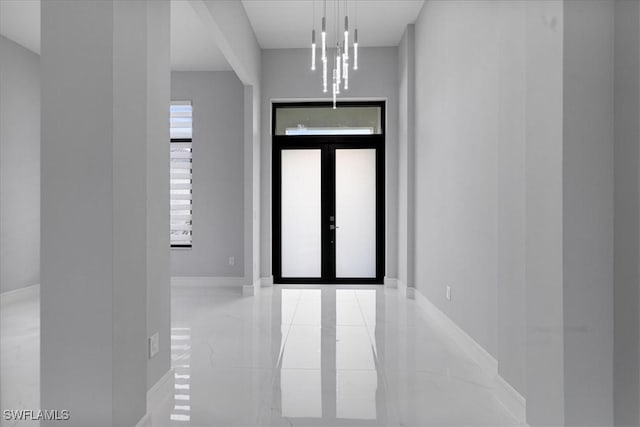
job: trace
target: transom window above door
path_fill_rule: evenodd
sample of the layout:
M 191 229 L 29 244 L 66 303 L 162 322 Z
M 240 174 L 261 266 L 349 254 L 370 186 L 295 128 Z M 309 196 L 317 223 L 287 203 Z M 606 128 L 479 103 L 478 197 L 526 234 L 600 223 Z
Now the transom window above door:
M 275 135 L 291 136 L 310 135 L 376 135 L 384 133 L 382 116 L 383 114 L 381 105 L 357 105 L 341 104 L 335 109 L 330 106 L 313 103 L 306 104 L 280 105 L 275 109 L 274 122 Z

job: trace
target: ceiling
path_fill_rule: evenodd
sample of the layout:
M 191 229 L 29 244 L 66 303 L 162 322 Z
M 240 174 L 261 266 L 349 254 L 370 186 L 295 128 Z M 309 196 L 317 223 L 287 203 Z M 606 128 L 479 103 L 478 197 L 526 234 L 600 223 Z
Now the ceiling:
M 40 54 L 40 0 L 0 0 L 0 34 L 10 39 L 32 51 Z
M 323 7 L 323 0 L 242 0 L 243 4 L 260 45 L 263 49 L 280 48 L 298 48 L 310 46 L 314 7 L 317 34 L 320 32 Z M 425 0 L 357 0 L 357 24 L 359 35 L 359 46 L 398 46 L 407 24 L 415 22 Z M 335 14 L 336 0 L 326 0 L 327 32 L 331 38 L 335 33 Z M 351 29 L 356 27 L 355 10 L 356 0 L 347 0 L 347 8 L 349 12 L 349 24 Z M 341 10 L 340 15 L 344 15 L 344 0 L 339 0 Z M 342 19 L 340 26 L 344 25 Z
M 316 19 L 316 28 L 319 34 L 323 0 L 241 0 L 256 35 L 258 42 L 262 48 L 299 48 L 309 46 L 314 8 Z M 173 70 L 231 70 L 230 66 L 202 21 L 187 0 L 171 0 L 171 64 Z M 358 15 L 357 24 L 361 46 L 397 46 L 407 24 L 415 21 L 425 0 L 358 0 Z M 40 0 L 0 0 L 0 34 L 35 52 L 40 54 Z M 327 0 L 327 10 L 328 34 L 334 34 L 335 28 L 334 10 L 336 6 L 336 0 Z M 351 27 L 355 29 L 355 0 L 347 0 Z M 344 0 L 340 0 L 340 5 L 344 8 Z
M 208 70 L 231 70 L 230 66 L 205 27 L 202 21 L 188 2 L 183 0 L 171 0 L 171 65 L 173 70 L 189 70 L 193 71 Z M 40 54 L 40 0 L 0 0 L 0 34 L 33 51 Z
M 171 0 L 171 64 L 173 70 L 203 71 L 208 70 L 228 70 L 232 69 L 202 20 L 197 14 L 188 1 Z

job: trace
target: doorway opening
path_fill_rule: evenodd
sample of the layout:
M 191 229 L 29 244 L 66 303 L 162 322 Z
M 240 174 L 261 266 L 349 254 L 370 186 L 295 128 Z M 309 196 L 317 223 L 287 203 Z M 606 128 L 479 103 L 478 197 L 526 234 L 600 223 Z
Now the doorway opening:
M 339 102 L 334 110 L 331 103 L 318 102 L 273 104 L 272 138 L 273 142 L 273 270 L 275 283 L 329 284 L 334 283 L 382 284 L 384 276 L 384 205 L 384 188 L 385 102 Z

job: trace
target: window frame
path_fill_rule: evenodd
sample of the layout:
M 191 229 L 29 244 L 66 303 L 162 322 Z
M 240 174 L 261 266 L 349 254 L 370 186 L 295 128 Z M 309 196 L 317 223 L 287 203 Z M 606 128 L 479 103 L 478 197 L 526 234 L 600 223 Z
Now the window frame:
M 189 177 L 187 178 L 178 178 L 181 179 L 189 179 L 189 192 L 190 198 L 188 199 L 190 203 L 188 204 L 189 208 L 188 221 L 191 228 L 188 235 L 189 239 L 183 243 L 179 241 L 174 241 L 173 236 L 173 230 L 171 214 L 172 209 L 170 209 L 170 225 L 169 229 L 170 235 L 170 249 L 191 249 L 193 246 L 193 103 L 189 100 L 171 100 L 170 107 L 178 105 L 189 105 L 191 108 L 191 138 L 171 138 L 171 134 L 170 137 L 169 169 L 170 175 L 170 206 L 174 200 L 172 190 L 173 190 L 172 185 L 173 186 L 171 174 L 171 165 L 174 159 L 172 154 L 173 150 L 170 144 L 183 144 L 187 143 L 190 145 L 189 150 L 191 154 L 190 162 Z M 170 122 L 172 117 L 170 112 Z M 185 200 L 176 198 L 175 200 Z M 170 123 L 170 130 L 171 128 L 171 121 Z

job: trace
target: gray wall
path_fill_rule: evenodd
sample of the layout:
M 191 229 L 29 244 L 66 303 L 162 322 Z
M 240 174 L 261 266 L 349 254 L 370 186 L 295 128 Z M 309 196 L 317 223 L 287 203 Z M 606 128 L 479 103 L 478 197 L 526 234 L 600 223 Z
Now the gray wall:
M 615 320 L 614 351 L 614 390 L 615 424 L 621 426 L 640 425 L 639 404 L 640 400 L 639 385 L 640 374 L 639 365 L 640 360 L 639 302 L 638 286 L 639 282 L 640 204 L 639 191 L 640 178 L 638 171 L 640 160 L 640 87 L 639 83 L 640 63 L 640 12 L 639 1 L 616 1 L 615 66 L 615 216 L 614 279 L 615 287 L 614 298 Z
M 159 353 L 147 363 L 147 388 L 153 387 L 171 367 L 170 355 L 171 299 L 170 280 L 169 221 L 168 209 L 159 209 L 158 206 L 169 206 L 169 175 L 167 166 L 169 157 L 167 142 L 169 138 L 169 129 L 166 125 L 169 119 L 168 105 L 170 97 L 170 48 L 170 29 L 167 23 L 170 19 L 170 7 L 165 2 L 155 6 L 153 2 L 146 2 L 149 16 L 147 20 L 147 134 L 147 224 L 147 337 L 159 332 L 160 347 Z
M 271 235 L 271 190 L 272 174 L 271 161 L 272 157 L 271 140 L 271 110 L 272 100 L 331 100 L 322 92 L 321 71 L 313 73 L 309 70 L 309 49 L 273 49 L 262 51 L 262 86 L 261 207 L 261 277 L 272 276 Z M 341 94 L 338 99 L 387 99 L 387 118 L 385 158 L 386 168 L 385 174 L 386 184 L 386 266 L 385 277 L 397 278 L 397 225 L 398 135 L 398 48 L 360 48 L 359 57 L 360 70 L 351 72 L 348 91 Z
M 8 39 L 0 35 L 0 293 L 39 283 L 40 279 L 40 93 L 39 56 Z
M 564 18 L 562 1 L 542 1 L 532 0 L 526 2 L 526 123 L 525 127 L 526 141 L 525 163 L 526 183 L 526 326 L 526 376 L 527 422 L 531 425 L 564 425 L 563 297 L 562 230 L 562 165 L 563 155 L 562 138 L 563 26 Z
M 210 0 L 206 2 L 192 2 L 191 4 L 204 22 L 212 38 L 218 41 L 219 48 L 244 86 L 244 236 L 244 285 L 259 285 L 260 229 L 260 131 L 261 115 L 260 110 L 261 96 L 261 50 L 248 17 L 241 2 L 218 0 Z
M 614 2 L 582 0 L 564 2 L 564 34 L 563 183 L 564 239 L 563 243 L 565 395 L 565 425 L 613 425 L 613 290 L 614 146 L 614 56 Z
M 244 277 L 244 271 L 244 101 L 244 88 L 233 71 L 212 72 L 173 72 L 171 79 L 171 97 L 175 100 L 192 100 L 193 110 L 193 245 L 191 249 L 172 249 L 171 254 L 171 276 L 195 276 Z M 235 265 L 229 265 L 229 256 L 235 257 Z
M 415 224 L 415 87 L 415 25 L 409 24 L 398 47 L 398 81 L 399 85 L 398 102 L 398 194 L 398 281 L 405 285 L 414 286 Z
M 611 425 L 613 421 L 613 385 L 614 103 L 614 3 L 605 1 L 551 1 L 507 2 L 427 1 L 416 24 L 416 163 L 416 287 L 464 329 L 498 360 L 500 374 L 527 398 L 527 413 L 529 425 Z M 630 156 L 628 170 L 619 172 L 619 179 L 625 179 L 627 194 L 637 191 L 637 115 L 628 117 L 624 130 L 630 139 L 617 148 Z M 637 305 L 637 255 L 619 268 L 631 279 L 621 288 Z M 637 80 L 618 84 L 633 94 L 625 102 L 637 102 Z M 637 61 L 637 36 L 630 35 L 631 45 L 627 63 Z M 637 230 L 637 206 L 629 212 L 630 231 Z M 620 249 L 637 246 L 637 235 L 620 242 Z M 446 284 L 454 287 L 451 303 L 444 298 Z M 619 331 L 619 346 L 637 346 L 637 336 L 624 345 Z M 637 352 L 621 359 L 632 364 Z M 637 371 L 631 370 L 632 384 L 637 384 Z M 638 325 L 636 308 L 632 331 Z
M 438 2 L 426 3 L 415 25 L 416 69 L 416 165 L 415 170 L 416 224 L 415 287 L 447 314 L 499 361 L 500 374 L 520 392 L 524 393 L 524 173 L 524 31 L 524 2 Z M 445 287 L 452 286 L 452 301 L 445 299 Z
M 152 284 L 160 300 L 168 302 L 169 283 L 168 268 L 163 276 L 160 269 L 168 261 L 168 160 L 167 131 L 169 95 L 169 4 L 165 2 L 42 2 L 42 27 L 41 82 L 42 88 L 41 213 L 42 217 L 41 298 L 41 401 L 44 408 L 68 408 L 73 415 L 69 425 L 135 425 L 145 413 L 149 373 L 162 374 L 157 370 L 168 368 L 169 340 L 160 341 L 161 361 L 149 368 L 147 348 L 148 326 L 161 328 L 168 337 L 168 306 L 151 303 L 151 311 L 160 310 L 165 314 L 148 316 L 148 279 L 158 277 Z M 165 244 L 154 245 L 147 233 L 161 233 Z
M 523 394 L 526 386 L 525 371 L 525 361 L 526 343 L 524 334 L 525 326 L 525 247 L 526 228 L 525 213 L 526 206 L 525 191 L 525 93 L 525 45 L 526 9 L 522 2 L 504 2 L 499 9 L 497 17 L 501 20 L 498 29 L 499 60 L 498 111 L 498 170 L 497 265 L 497 305 L 498 309 L 497 330 L 497 357 L 500 375 Z

